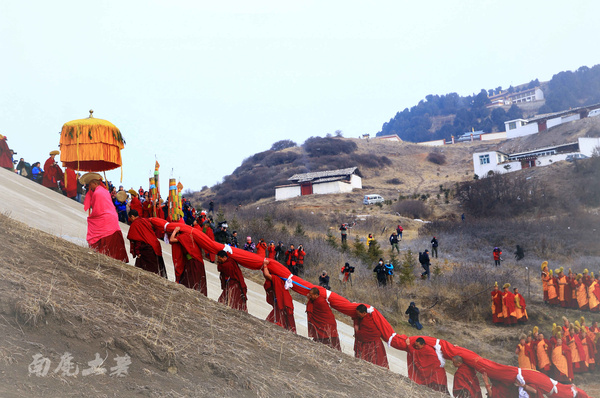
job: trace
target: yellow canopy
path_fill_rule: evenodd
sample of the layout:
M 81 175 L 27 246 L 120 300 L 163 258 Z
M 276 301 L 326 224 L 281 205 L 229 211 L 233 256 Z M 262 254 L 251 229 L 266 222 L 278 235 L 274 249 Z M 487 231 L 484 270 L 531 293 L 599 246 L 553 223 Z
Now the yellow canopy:
M 68 167 L 75 170 L 94 172 L 110 170 L 120 167 L 122 164 L 121 154 L 120 150 L 124 148 L 125 142 L 118 128 L 108 121 L 94 118 L 92 115 L 93 111 L 90 111 L 90 117 L 85 119 L 74 120 L 64 124 L 61 131 L 60 144 L 61 154 L 60 159 L 64 167 Z

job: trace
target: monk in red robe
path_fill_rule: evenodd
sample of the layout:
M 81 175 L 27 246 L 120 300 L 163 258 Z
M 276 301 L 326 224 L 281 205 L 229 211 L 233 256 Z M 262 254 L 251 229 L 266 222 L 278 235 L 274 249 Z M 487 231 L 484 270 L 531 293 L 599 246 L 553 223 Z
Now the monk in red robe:
M 513 326 L 517 323 L 517 315 L 515 301 L 515 297 L 513 293 L 509 289 L 511 284 L 507 283 L 503 286 L 502 299 L 502 308 L 504 324 L 506 325 Z
M 594 275 L 593 271 L 591 274 L 593 278 L 591 283 L 588 289 L 588 305 L 591 312 L 600 312 L 600 274 Z
M 213 241 L 215 241 L 215 238 L 213 230 L 211 227 L 210 222 L 207 218 L 203 222 L 199 223 L 198 224 L 197 228 L 199 229 L 204 233 Z M 214 263 L 215 261 L 215 253 L 213 253 L 207 252 L 209 253 L 205 253 L 205 255 L 210 261 Z
M 576 279 L 575 286 L 578 308 L 582 310 L 589 310 L 589 300 L 587 288 L 583 281 L 583 274 L 577 274 Z
M 446 373 L 434 348 L 426 344 L 425 340 L 419 336 L 412 345 L 409 338 L 406 339 L 407 349 L 407 360 L 408 366 L 413 368 L 413 372 L 408 372 L 412 380 L 419 384 L 424 385 L 434 390 L 448 394 Z
M 223 251 L 219 251 L 217 254 L 217 269 L 220 273 L 221 287 L 223 291 L 218 300 L 219 302 L 227 305 L 232 308 L 247 312 L 246 296 L 247 292 L 247 287 L 242 273 L 237 263 L 233 259 L 229 258 L 227 252 Z
M 368 313 L 367 307 L 363 304 L 359 304 L 356 308 L 356 314 L 353 318 L 355 334 L 355 343 L 354 345 L 355 357 L 375 364 L 385 368 L 389 368 L 386 351 L 381 339 L 381 332 L 379 331 L 371 313 Z
M 453 388 L 453 396 L 456 398 L 482 398 L 481 390 L 475 370 L 464 363 L 463 358 L 459 356 L 454 356 L 452 359 L 453 364 L 457 369 L 454 375 Z
M 518 366 L 523 369 L 528 369 L 535 370 L 535 365 L 531 361 L 529 353 L 530 349 L 527 344 L 527 336 L 523 334 L 520 337 L 520 341 L 516 348 L 515 352 L 518 356 Z
M 63 172 L 58 165 L 55 160 L 55 156 L 61 153 L 57 150 L 55 150 L 50 152 L 50 157 L 46 161 L 44 165 L 44 172 L 42 181 L 42 185 L 58 192 L 59 190 L 58 185 L 58 181 L 62 180 L 63 176 Z
M 101 253 L 127 263 L 129 261 L 121 229 L 119 223 L 118 216 L 111 198 L 110 194 L 102 182 L 102 177 L 97 173 L 86 173 L 80 179 L 80 184 L 89 186 L 88 187 L 84 203 L 84 210 L 89 212 L 87 219 L 88 227 L 86 239 L 91 248 Z
M 551 376 L 553 379 L 562 383 L 571 383 L 573 380 L 573 367 L 571 355 L 571 351 L 562 338 L 560 331 L 557 335 L 557 342 L 551 353 L 551 359 L 552 365 Z
M 172 254 L 175 271 L 176 282 L 181 284 L 191 289 L 200 291 L 203 295 L 207 296 L 207 282 L 202 252 L 190 233 L 180 233 L 180 227 L 176 227 L 173 231 L 169 239 L 172 246 Z
M 519 292 L 517 287 L 513 288 L 515 300 L 515 307 L 517 322 L 520 323 L 524 323 L 528 321 L 528 317 L 526 309 L 526 303 L 524 298 Z
M 322 343 L 340 351 L 341 349 L 335 316 L 334 316 L 326 298 L 321 296 L 318 288 L 312 288 L 307 295 L 308 299 L 306 306 L 307 319 L 308 323 L 308 336 L 313 338 L 313 340 Z
M 550 275 L 548 267 L 548 263 L 549 262 L 545 261 L 541 264 L 541 276 L 543 292 L 543 297 L 545 302 L 547 303 L 549 302 L 548 283 L 550 279 Z
M 136 191 L 132 189 L 131 188 L 128 192 L 131 196 L 130 206 L 130 210 L 136 210 L 136 211 L 140 217 L 143 216 L 143 209 L 142 204 Z
M 162 254 L 162 249 L 157 237 L 153 226 L 149 220 L 139 217 L 139 213 L 134 209 L 130 209 L 129 214 L 130 228 L 127 237 L 130 242 L 130 251 L 135 259 L 135 266 L 150 272 L 155 273 L 163 277 L 167 278 L 166 270 Z
M 0 134 L 0 166 L 9 170 L 13 170 L 14 165 L 13 162 L 13 153 L 8 146 L 7 142 L 7 137 Z
M 264 259 L 262 270 L 265 279 L 264 286 L 266 294 L 266 301 L 274 308 L 267 317 L 266 320 L 282 327 L 296 334 L 296 328 L 294 314 L 293 300 L 288 290 L 285 289 L 284 282 L 280 277 L 271 275 L 268 268 L 269 259 Z
M 558 295 L 558 279 L 557 275 L 560 269 L 555 269 L 554 273 L 550 269 L 550 278 L 548 281 L 548 296 L 550 305 L 559 305 L 560 303 Z
M 503 323 L 502 299 L 502 293 L 499 288 L 498 283 L 496 282 L 493 289 L 491 293 L 492 305 L 492 318 L 494 324 L 499 324 Z
M 267 248 L 267 255 L 269 259 L 275 259 L 276 254 L 275 245 L 274 241 L 270 241 L 270 242 Z
M 66 192 L 67 197 L 75 200 L 77 196 L 77 176 L 74 170 L 70 168 L 66 168 L 63 183 L 64 181 L 64 188 Z
M 549 340 L 545 339 L 543 334 L 539 332 L 537 343 L 535 346 L 537 367 L 537 370 L 543 373 L 548 375 L 550 371 L 550 358 L 548 354 L 549 344 Z
M 561 307 L 565 308 L 569 307 L 570 303 L 570 297 L 567 296 L 567 291 L 568 281 L 566 276 L 564 273 L 564 268 L 560 266 L 557 276 L 556 280 L 557 284 L 557 291 L 559 303 Z
M 142 213 L 141 213 L 143 218 L 148 218 L 152 217 L 153 209 L 152 202 L 150 198 L 148 193 L 145 193 L 144 199 L 145 199 L 143 203 L 142 204 Z

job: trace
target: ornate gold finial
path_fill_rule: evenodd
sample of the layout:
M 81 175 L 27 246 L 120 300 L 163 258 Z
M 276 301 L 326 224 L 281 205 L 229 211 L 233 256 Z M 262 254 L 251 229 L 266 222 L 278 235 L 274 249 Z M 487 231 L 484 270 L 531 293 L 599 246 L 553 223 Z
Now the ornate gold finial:
M 93 118 L 93 112 L 95 112 L 91 109 L 90 108 L 89 113 L 90 113 L 89 118 Z

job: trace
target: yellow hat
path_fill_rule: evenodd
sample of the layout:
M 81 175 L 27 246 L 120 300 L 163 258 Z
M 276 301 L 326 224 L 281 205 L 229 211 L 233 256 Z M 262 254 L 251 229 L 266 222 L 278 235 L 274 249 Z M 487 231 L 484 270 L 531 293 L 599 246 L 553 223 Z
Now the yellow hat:
M 0 136 L 0 140 L 4 139 L 5 137 L 5 135 L 4 137 L 1 133 Z
M 497 287 L 498 286 L 498 282 L 496 281 L 494 285 L 495 286 Z
M 552 276 L 553 275 L 553 271 L 551 270 L 549 270 L 549 275 Z
M 559 330 L 556 334 L 556 339 L 562 339 L 562 334 Z
M 561 273 L 562 272 L 564 271 L 564 267 L 561 266 L 559 269 Z
M 568 319 L 564 316 L 562 317 L 563 321 L 567 321 L 568 323 Z
M 519 338 L 520 339 L 525 339 L 528 337 L 523 333 L 522 333 Z
M 127 192 L 123 191 L 118 191 L 116 195 L 117 200 L 120 202 L 125 202 L 127 199 Z
M 574 323 L 575 327 L 578 328 L 582 325 L 580 323 L 577 319 Z
M 138 196 L 138 193 L 133 189 L 129 189 L 131 190 L 126 191 L 130 194 L 134 196 Z
M 577 333 L 579 333 L 581 329 L 580 327 L 576 325 L 575 327 L 574 325 L 574 331 Z
M 582 279 L 583 275 L 581 274 L 577 274 L 576 279 L 578 280 Z
M 533 334 L 534 334 L 538 333 L 539 329 L 537 326 L 534 326 L 533 330 Z
M 560 273 L 560 269 L 558 268 L 554 270 L 555 275 L 556 274 Z
M 509 283 L 505 283 L 503 286 L 503 288 L 510 288 L 511 285 Z
M 588 273 L 588 269 L 584 269 L 583 272 L 583 274 L 587 274 Z
M 102 181 L 102 177 L 100 174 L 91 172 L 83 175 L 79 178 L 79 180 L 82 185 L 86 185 L 90 183 L 91 181 L 98 180 Z
M 585 320 L 584 316 L 581 316 L 580 319 L 580 325 L 584 325 L 585 324 Z
M 59 155 L 60 153 L 60 151 L 56 150 L 54 150 L 50 152 L 49 155 Z
M 545 270 L 543 269 L 546 268 L 548 265 L 548 261 L 543 261 L 545 262 L 542 262 L 541 266 L 541 270 Z

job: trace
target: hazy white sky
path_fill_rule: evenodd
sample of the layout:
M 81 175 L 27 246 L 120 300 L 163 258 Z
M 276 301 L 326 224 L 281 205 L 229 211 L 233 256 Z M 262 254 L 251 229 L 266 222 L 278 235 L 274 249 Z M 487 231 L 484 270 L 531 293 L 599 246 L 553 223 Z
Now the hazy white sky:
M 346 138 L 379 131 L 384 122 L 429 94 L 457 93 L 467 95 L 491 88 L 525 83 L 533 79 L 548 80 L 557 72 L 600 63 L 595 43 L 599 37 L 599 1 L 481 1 L 307 1 L 261 0 L 211 1 L 29 1 L 7 0 L 0 3 L 0 133 L 7 136 L 9 145 L 28 161 L 45 161 L 50 150 L 57 149 L 60 129 L 65 122 L 86 117 L 93 108 L 95 117 L 109 120 L 119 128 L 128 143 L 122 153 L 125 188 L 147 186 L 156 155 L 160 163 L 164 198 L 169 175 L 180 179 L 186 189 L 198 190 L 204 185 L 213 185 L 240 165 L 244 158 L 269 148 L 273 142 L 289 138 L 300 144 L 307 138 L 342 130 Z M 117 183 L 120 171 L 112 171 L 107 176 Z

